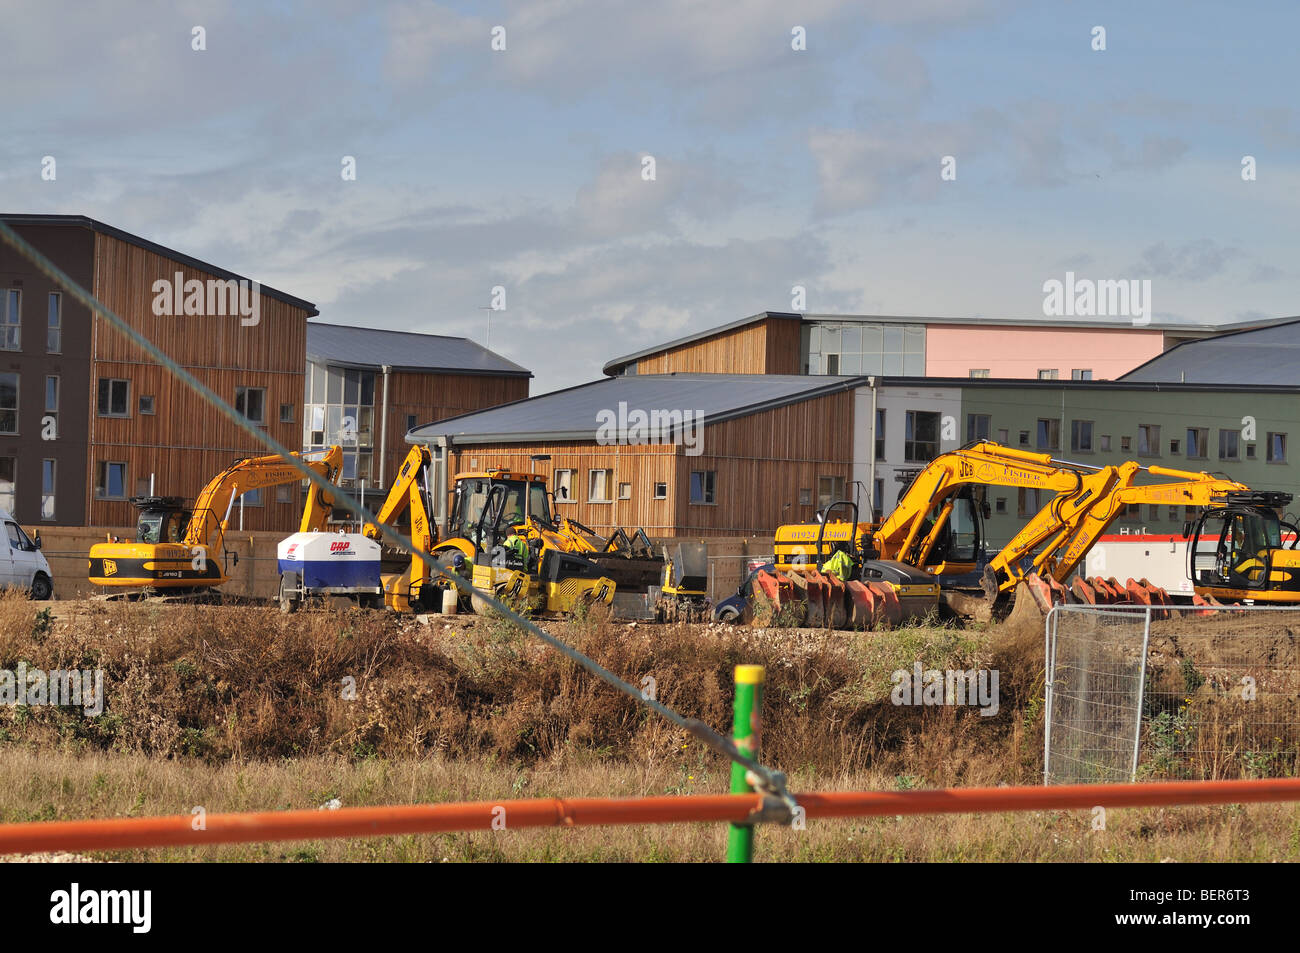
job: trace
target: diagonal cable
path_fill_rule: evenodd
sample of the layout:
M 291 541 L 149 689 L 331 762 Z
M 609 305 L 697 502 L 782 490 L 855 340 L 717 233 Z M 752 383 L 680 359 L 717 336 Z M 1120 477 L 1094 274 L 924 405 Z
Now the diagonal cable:
M 718 753 L 750 771 L 756 786 L 779 797 L 791 812 L 796 805 L 787 791 L 785 775 L 741 753 L 731 740 L 696 718 L 688 718 L 645 694 L 573 647 L 534 624 L 484 590 L 478 590 L 454 573 L 449 573 L 428 554 L 416 547 L 410 538 L 385 525 L 377 524 L 375 515 L 347 494 L 338 494 L 335 501 L 363 524 L 374 524 L 388 543 L 420 559 L 433 573 L 444 578 L 466 594 L 479 597 L 498 612 L 619 691 L 692 734 Z M 257 428 L 157 346 L 89 293 L 0 219 L 0 239 L 30 260 L 45 276 L 139 347 L 249 436 L 294 465 L 318 489 L 335 497 L 337 489 L 268 433 Z

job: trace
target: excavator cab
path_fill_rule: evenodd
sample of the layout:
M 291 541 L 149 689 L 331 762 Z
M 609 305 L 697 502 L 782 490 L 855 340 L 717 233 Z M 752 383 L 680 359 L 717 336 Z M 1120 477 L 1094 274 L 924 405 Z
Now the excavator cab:
M 1209 509 L 1200 516 L 1191 534 L 1188 547 L 1189 575 L 1197 589 L 1230 599 L 1251 598 L 1259 593 L 1294 592 L 1300 584 L 1290 572 L 1274 573 L 1275 557 L 1283 551 L 1283 523 L 1275 511 L 1291 502 L 1291 494 L 1268 491 L 1229 494 L 1223 499 L 1224 505 Z M 1289 531 L 1295 532 L 1295 526 L 1284 524 Z
M 128 501 L 138 509 L 136 542 L 149 544 L 166 543 L 178 543 L 182 541 L 192 514 L 184 505 L 185 497 L 164 497 L 136 496 Z

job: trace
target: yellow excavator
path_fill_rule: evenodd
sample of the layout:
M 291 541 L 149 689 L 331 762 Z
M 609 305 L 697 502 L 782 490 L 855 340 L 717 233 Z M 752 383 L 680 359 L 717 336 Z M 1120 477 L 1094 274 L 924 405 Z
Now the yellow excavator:
M 1300 552 L 1282 549 L 1279 523 L 1271 508 L 1290 502 L 1289 494 L 1259 494 L 1234 481 L 1208 474 L 1126 462 L 1117 466 L 1091 467 L 982 441 L 937 457 L 916 475 L 891 514 L 879 523 L 859 523 L 854 505 L 841 500 L 830 509 L 852 507 L 854 519 L 829 521 L 829 509 L 821 523 L 781 526 L 775 536 L 775 569 L 782 572 L 821 571 L 841 549 L 859 579 L 886 577 L 901 594 L 910 590 L 923 607 L 930 582 L 950 607 L 965 615 L 974 610 L 971 574 L 981 562 L 986 504 L 976 504 L 975 487 L 991 485 L 1040 489 L 1055 494 L 1017 535 L 988 561 L 978 582 L 986 602 L 1003 602 L 1031 572 L 1064 583 L 1104 531 L 1132 504 L 1205 506 L 1190 551 L 1195 555 L 1199 538 L 1215 537 L 1203 527 L 1221 527 L 1214 565 L 1192 574 L 1198 594 L 1254 599 L 1300 602 Z M 1141 473 L 1179 481 L 1136 486 Z
M 128 542 L 112 539 L 92 546 L 89 553 L 89 580 L 96 585 L 115 590 L 139 589 L 145 592 L 164 590 L 172 594 L 212 590 L 229 580 L 224 535 L 235 500 L 248 491 L 301 481 L 302 471 L 279 454 L 239 460 L 211 480 L 200 493 L 192 510 L 185 508 L 183 497 L 134 497 L 131 501 L 139 510 L 136 540 Z M 311 485 L 300 524 L 300 532 L 324 530 L 334 498 Z M 292 455 L 331 483 L 336 481 L 342 465 L 342 447 L 333 446 L 324 451 Z

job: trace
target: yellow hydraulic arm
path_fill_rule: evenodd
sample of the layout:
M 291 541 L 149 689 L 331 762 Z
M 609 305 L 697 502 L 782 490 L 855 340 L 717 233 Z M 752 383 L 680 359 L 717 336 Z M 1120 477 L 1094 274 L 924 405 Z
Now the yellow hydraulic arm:
M 185 545 L 210 547 L 214 537 L 224 533 L 233 502 L 240 495 L 249 491 L 296 482 L 302 479 L 301 470 L 282 456 L 275 454 L 237 461 L 209 482 L 198 496 L 184 539 Z M 320 493 L 314 483 L 309 490 L 299 531 L 323 530 L 332 506 L 332 495 Z M 335 445 L 313 459 L 299 453 L 291 453 L 291 457 L 300 458 L 313 471 L 332 483 L 336 481 L 342 462 L 342 447 Z
M 1069 577 L 1097 540 L 1121 514 L 1126 506 L 1136 504 L 1211 506 L 1228 493 L 1246 492 L 1249 488 L 1240 483 L 1203 472 L 1185 471 L 1157 466 L 1144 468 L 1149 475 L 1174 478 L 1179 482 L 1136 485 L 1132 482 L 1143 469 L 1136 462 L 1130 461 L 1116 467 L 1106 467 L 1085 478 L 1085 489 L 1079 493 L 1059 497 L 1049 502 L 990 562 L 986 575 L 1002 593 L 1013 589 L 1018 581 L 1030 572 L 1051 576 L 1062 582 Z M 1020 565 L 1032 554 L 1032 564 Z

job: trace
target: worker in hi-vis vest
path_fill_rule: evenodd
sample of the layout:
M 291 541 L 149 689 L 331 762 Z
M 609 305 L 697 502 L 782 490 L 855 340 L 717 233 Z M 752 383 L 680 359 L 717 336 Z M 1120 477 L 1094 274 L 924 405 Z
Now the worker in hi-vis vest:
M 850 577 L 852 570 L 852 560 L 846 551 L 842 548 L 837 548 L 834 554 L 821 565 L 819 571 L 836 576 L 842 583 Z

